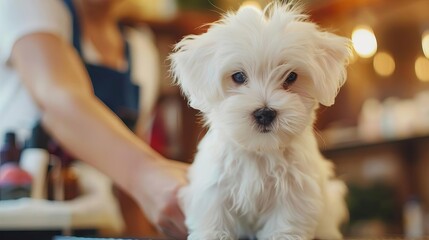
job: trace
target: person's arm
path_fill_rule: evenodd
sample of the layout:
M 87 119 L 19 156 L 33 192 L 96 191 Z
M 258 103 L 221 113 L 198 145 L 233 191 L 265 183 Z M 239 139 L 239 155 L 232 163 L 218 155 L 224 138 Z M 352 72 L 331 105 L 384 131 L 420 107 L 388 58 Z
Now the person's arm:
M 11 62 L 18 72 L 28 90 L 42 111 L 42 122 L 49 132 L 69 151 L 80 159 L 92 165 L 113 179 L 115 183 L 129 193 L 140 203 L 149 219 L 160 227 L 174 233 L 180 237 L 186 236 L 186 230 L 183 224 L 183 216 L 177 206 L 176 192 L 185 182 L 185 168 L 177 167 L 178 164 L 167 160 L 153 150 L 129 131 L 125 126 L 93 93 L 89 78 L 81 61 L 71 45 L 61 38 L 49 33 L 35 33 L 24 36 L 15 43 L 12 51 Z

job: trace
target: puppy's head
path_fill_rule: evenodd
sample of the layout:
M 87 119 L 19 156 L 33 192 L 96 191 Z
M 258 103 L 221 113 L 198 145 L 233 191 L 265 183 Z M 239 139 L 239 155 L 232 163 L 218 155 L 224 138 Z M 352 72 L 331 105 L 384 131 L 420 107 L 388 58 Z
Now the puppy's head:
M 296 8 L 289 4 L 272 4 L 263 11 L 250 7 L 242 7 L 235 13 L 228 14 L 221 20 L 211 25 L 208 31 L 201 35 L 193 35 L 186 37 L 176 45 L 175 50 L 170 57 L 172 64 L 172 72 L 177 82 L 188 99 L 192 107 L 202 111 L 209 126 L 218 129 L 233 141 L 249 149 L 264 150 L 281 148 L 290 137 L 299 134 L 313 122 L 314 110 L 318 103 L 328 106 L 332 105 L 339 89 L 345 81 L 345 66 L 350 55 L 349 40 L 321 30 Z

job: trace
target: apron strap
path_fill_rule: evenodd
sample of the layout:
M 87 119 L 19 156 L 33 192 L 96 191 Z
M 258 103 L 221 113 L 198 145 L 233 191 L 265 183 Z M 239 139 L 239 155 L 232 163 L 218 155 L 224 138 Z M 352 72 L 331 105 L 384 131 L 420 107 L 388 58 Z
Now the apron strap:
M 131 78 L 132 58 L 130 52 L 130 45 L 125 39 L 125 26 L 121 24 L 118 25 L 122 36 L 124 40 L 124 53 L 128 65 L 126 71 L 118 71 L 114 69 L 96 64 L 86 63 L 83 57 L 83 51 L 81 43 L 82 35 L 77 12 L 72 0 L 63 0 L 69 10 L 72 20 L 72 27 L 73 31 L 72 35 L 73 45 L 84 63 L 91 80 L 96 96 L 101 100 L 130 127 L 135 124 L 135 119 L 137 118 L 139 106 L 139 87 L 131 82 Z
M 73 44 L 75 48 L 82 57 L 81 49 L 81 45 L 80 40 L 81 39 L 80 32 L 80 27 L 76 10 L 73 4 L 72 0 L 64 0 L 64 2 L 68 8 L 72 18 L 72 27 L 73 33 L 72 31 L 73 40 Z

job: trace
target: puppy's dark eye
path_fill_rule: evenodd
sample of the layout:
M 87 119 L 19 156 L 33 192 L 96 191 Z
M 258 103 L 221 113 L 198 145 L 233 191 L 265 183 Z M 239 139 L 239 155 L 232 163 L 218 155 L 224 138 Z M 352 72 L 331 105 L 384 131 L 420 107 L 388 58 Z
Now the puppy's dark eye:
M 242 72 L 237 72 L 235 73 L 231 76 L 233 81 L 238 84 L 244 84 L 247 80 L 247 76 Z
M 290 72 L 287 76 L 285 80 L 284 79 L 283 87 L 286 88 L 287 88 L 291 85 L 297 80 L 298 76 L 299 75 L 295 72 Z

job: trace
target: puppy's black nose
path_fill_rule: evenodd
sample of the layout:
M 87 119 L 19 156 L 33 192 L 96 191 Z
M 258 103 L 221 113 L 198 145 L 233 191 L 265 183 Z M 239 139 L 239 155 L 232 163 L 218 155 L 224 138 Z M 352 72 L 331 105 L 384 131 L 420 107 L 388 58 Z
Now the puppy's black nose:
M 252 113 L 255 119 L 258 124 L 263 126 L 267 126 L 272 123 L 275 118 L 277 114 L 278 113 L 274 110 L 270 108 L 264 107 L 265 108 L 258 109 Z

